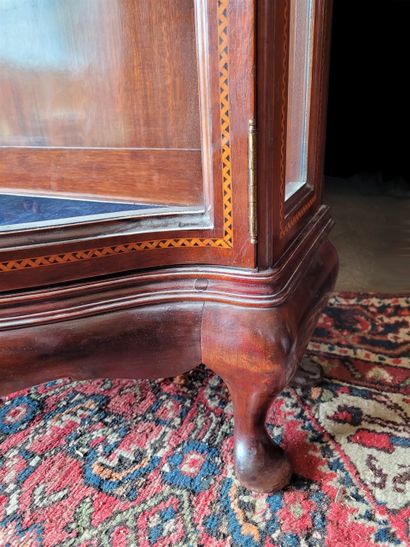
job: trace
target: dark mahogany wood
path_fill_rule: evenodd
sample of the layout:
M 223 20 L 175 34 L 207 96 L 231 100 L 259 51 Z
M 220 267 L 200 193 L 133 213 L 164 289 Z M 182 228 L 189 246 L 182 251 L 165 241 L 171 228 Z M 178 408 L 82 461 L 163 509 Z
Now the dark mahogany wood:
M 333 287 L 337 269 L 337 256 L 332 246 L 327 242 L 320 248 L 295 291 L 285 303 L 278 307 L 260 309 L 252 307 L 245 310 L 239 307 L 229 309 L 221 304 L 206 304 L 203 321 L 202 356 L 205 363 L 222 377 L 230 390 L 234 407 L 235 433 L 235 459 L 236 473 L 243 484 L 254 490 L 269 492 L 283 487 L 290 481 L 291 465 L 282 449 L 272 442 L 265 428 L 265 419 L 274 397 L 290 382 L 302 360 L 305 349 L 326 299 L 329 290 Z
M 308 262 L 289 295 L 265 295 L 266 278 L 262 275 L 249 278 L 198 269 L 195 275 L 169 273 L 169 281 L 163 272 L 148 274 L 140 283 L 140 290 L 135 290 L 131 279 L 113 279 L 91 283 L 82 287 L 75 286 L 5 297 L 1 300 L 0 343 L 0 394 L 6 393 L 45 381 L 65 376 L 80 379 L 100 377 L 153 378 L 178 375 L 203 362 L 223 378 L 229 388 L 234 404 L 236 473 L 243 484 L 254 490 L 269 491 L 283 487 L 291 477 L 291 465 L 283 451 L 271 442 L 264 425 L 265 417 L 274 397 L 290 382 L 295 374 L 329 291 L 333 287 L 337 270 L 337 256 L 331 244 L 325 241 L 309 257 Z M 274 287 L 274 274 L 270 274 L 268 283 Z M 155 286 L 155 274 L 160 286 Z M 214 278 L 214 290 L 209 278 Z
M 201 155 L 200 150 L 135 149 L 97 149 L 39 148 L 34 151 L 28 148 L 8 148 L 0 149 L 0 180 L 4 181 L 1 190 L 10 193 L 22 193 L 27 192 L 31 195 L 42 195 L 63 196 L 122 201 L 184 206 L 203 205 L 204 190 L 202 182 Z M 176 187 L 170 184 L 170 180 L 178 181 Z
M 253 490 L 270 491 L 283 487 L 291 477 L 291 465 L 283 451 L 272 443 L 264 427 L 265 417 L 275 395 L 290 382 L 295 374 L 326 298 L 334 283 L 337 270 L 337 255 L 326 237 L 330 224 L 325 212 L 309 225 L 308 234 L 301 234 L 274 271 L 263 273 L 236 272 L 232 270 L 196 268 L 164 270 L 61 287 L 6 295 L 0 301 L 0 393 L 5 393 L 34 384 L 63 376 L 81 379 L 99 377 L 152 378 L 177 375 L 203 362 L 222 377 L 228 386 L 234 403 L 236 472 L 242 483 Z M 291 282 L 285 284 L 292 270 Z
M 2 86 L 0 95 L 0 190 L 66 194 L 163 204 L 161 209 L 89 220 L 77 219 L 0 231 L 0 394 L 64 376 L 80 379 L 101 377 L 154 378 L 179 375 L 202 363 L 221 375 L 229 388 L 234 406 L 236 475 L 245 486 L 260 492 L 281 488 L 289 481 L 293 469 L 285 453 L 270 440 L 264 421 L 273 399 L 287 384 L 316 381 L 321 374 L 302 363 L 304 351 L 337 274 L 337 256 L 327 237 L 333 224 L 328 208 L 321 203 L 325 100 L 331 1 L 312 0 L 312 34 L 308 54 L 298 55 L 292 16 L 296 0 L 100 0 L 85 0 L 78 3 L 78 25 L 70 2 L 52 2 L 62 23 L 67 48 L 77 51 L 72 66 L 66 67 L 55 51 L 56 66 L 31 66 L 24 47 L 12 54 L 0 48 Z M 303 159 L 307 166 L 307 180 L 289 199 L 285 199 L 286 184 L 292 177 L 289 166 L 300 166 Z M 311 76 L 309 100 L 305 104 L 292 86 L 309 69 Z M 24 4 L 27 14 L 47 4 L 35 0 Z M 11 28 L 18 28 L 19 0 L 7 15 L 17 17 Z M 20 53 L 25 63 L 9 61 Z M 7 25 L 7 17 L 0 17 L 0 41 L 2 25 Z M 38 39 L 49 37 L 47 27 Z M 249 141 L 249 126 L 256 132 Z M 258 234 L 250 232 L 257 223 Z
M 7 330 L 0 333 L 1 353 L 2 360 L 0 390 L 2 394 L 46 381 L 66 376 L 78 379 L 86 379 L 100 377 L 133 378 L 155 378 L 178 375 L 201 363 L 201 348 L 200 341 L 202 306 L 201 302 L 164 304 L 127 308 L 104 315 L 95 314 L 87 317 L 69 320 L 55 319 L 52 323 Z

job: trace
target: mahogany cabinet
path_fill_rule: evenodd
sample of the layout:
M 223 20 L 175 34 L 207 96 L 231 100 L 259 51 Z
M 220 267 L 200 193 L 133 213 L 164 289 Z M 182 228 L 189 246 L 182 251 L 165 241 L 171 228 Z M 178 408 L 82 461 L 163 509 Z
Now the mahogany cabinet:
M 236 472 L 240 481 L 251 489 L 268 491 L 283 487 L 290 479 L 291 465 L 283 450 L 272 443 L 263 424 L 273 397 L 299 373 L 303 354 L 337 272 L 337 254 L 327 238 L 332 222 L 327 206 L 321 205 L 328 53 L 331 4 L 330 0 L 33 0 L 7 0 L 0 4 L 0 393 L 5 393 L 63 376 L 81 379 L 99 377 L 156 378 L 181 374 L 203 363 L 223 377 L 234 403 Z

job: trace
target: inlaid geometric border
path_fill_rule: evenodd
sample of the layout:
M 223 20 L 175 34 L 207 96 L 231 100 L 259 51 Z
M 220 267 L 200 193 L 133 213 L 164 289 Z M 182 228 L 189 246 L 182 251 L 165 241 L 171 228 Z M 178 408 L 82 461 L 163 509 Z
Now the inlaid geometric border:
M 233 221 L 232 198 L 232 177 L 230 128 L 229 87 L 229 59 L 228 36 L 228 10 L 229 0 L 218 0 L 217 9 L 218 55 L 219 85 L 220 125 L 222 172 L 223 209 L 223 235 L 219 238 L 200 238 L 194 237 L 190 238 L 160 239 L 127 243 L 105 247 L 73 251 L 57 254 L 12 260 L 0 262 L 0 272 L 7 272 L 18 270 L 63 264 L 103 257 L 157 249 L 192 247 L 209 247 L 226 249 L 233 248 Z

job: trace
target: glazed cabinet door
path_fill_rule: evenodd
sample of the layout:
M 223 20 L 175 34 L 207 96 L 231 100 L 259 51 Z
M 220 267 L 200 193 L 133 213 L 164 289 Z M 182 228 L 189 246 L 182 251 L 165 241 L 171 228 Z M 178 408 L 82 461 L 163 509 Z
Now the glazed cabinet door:
M 237 0 L 40 0 L 6 0 L 0 3 L 0 289 L 19 288 L 154 266 L 196 263 L 254 266 L 255 247 L 248 233 L 248 176 L 247 145 L 249 120 L 254 117 L 254 2 Z
M 320 213 L 322 186 L 329 49 L 332 0 L 261 0 L 258 5 L 258 123 L 260 151 L 258 164 L 261 225 L 265 228 L 260 231 L 260 263 L 270 267 L 281 255 L 292 240 L 305 229 L 306 225 L 313 216 Z

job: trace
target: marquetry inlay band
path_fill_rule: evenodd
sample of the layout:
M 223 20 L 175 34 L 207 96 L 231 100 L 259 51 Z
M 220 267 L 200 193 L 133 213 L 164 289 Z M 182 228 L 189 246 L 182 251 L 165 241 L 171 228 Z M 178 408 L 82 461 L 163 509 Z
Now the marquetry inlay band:
M 0 272 L 6 272 L 46 266 L 51 266 L 116 255 L 158 249 L 192 247 L 210 247 L 228 249 L 233 247 L 232 177 L 230 129 L 229 88 L 229 59 L 228 36 L 228 8 L 229 0 L 218 0 L 217 7 L 218 51 L 219 85 L 221 154 L 222 174 L 223 209 L 223 235 L 219 238 L 203 238 L 195 237 L 168 239 L 159 239 L 120 244 L 107 247 L 94 248 L 36 257 L 11 260 L 0 262 Z

